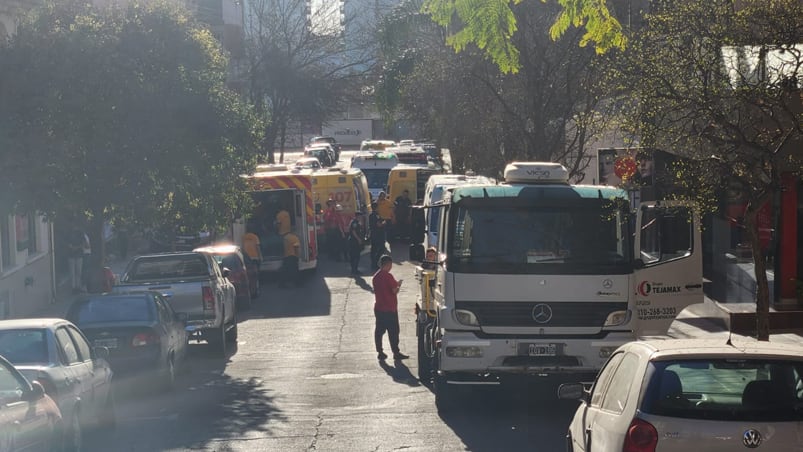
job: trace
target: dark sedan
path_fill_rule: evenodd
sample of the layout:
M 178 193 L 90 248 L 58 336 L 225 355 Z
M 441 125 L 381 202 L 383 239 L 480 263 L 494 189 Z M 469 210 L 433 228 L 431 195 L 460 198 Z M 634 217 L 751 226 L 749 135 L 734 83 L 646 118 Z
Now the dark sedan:
M 109 351 L 109 361 L 112 368 L 118 376 L 127 376 L 142 375 L 156 378 L 164 390 L 173 388 L 177 371 L 184 365 L 187 349 L 186 316 L 175 313 L 169 304 L 158 292 L 138 292 L 121 294 L 109 294 L 85 297 L 75 301 L 68 311 L 67 318 L 78 326 L 95 347 L 106 347 Z

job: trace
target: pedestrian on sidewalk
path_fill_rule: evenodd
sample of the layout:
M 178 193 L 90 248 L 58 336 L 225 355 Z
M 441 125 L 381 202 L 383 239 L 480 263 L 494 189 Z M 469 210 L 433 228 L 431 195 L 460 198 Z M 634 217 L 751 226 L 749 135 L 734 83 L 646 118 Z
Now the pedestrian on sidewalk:
M 394 360 L 402 360 L 410 357 L 400 352 L 399 345 L 399 338 L 400 330 L 398 314 L 398 302 L 397 297 L 402 281 L 397 281 L 390 272 L 393 263 L 390 255 L 382 255 L 379 260 L 380 268 L 373 276 L 372 283 L 375 296 L 375 302 L 374 309 L 376 320 L 374 336 L 376 349 L 379 361 L 387 359 L 387 355 L 383 351 L 383 335 L 387 332 Z
M 66 245 L 67 245 L 68 266 L 71 280 L 71 288 L 73 293 L 79 293 L 83 291 L 83 282 L 84 252 L 85 248 L 89 246 L 88 239 L 85 233 L 77 226 L 73 226 L 72 230 L 70 231 Z

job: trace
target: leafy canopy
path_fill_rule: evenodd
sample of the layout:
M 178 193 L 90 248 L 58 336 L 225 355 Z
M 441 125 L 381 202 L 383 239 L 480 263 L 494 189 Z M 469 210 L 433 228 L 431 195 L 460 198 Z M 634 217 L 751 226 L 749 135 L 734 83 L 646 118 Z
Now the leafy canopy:
M 512 8 L 523 0 L 426 0 L 423 6 L 423 11 L 431 16 L 433 21 L 449 30 L 451 34 L 447 38 L 447 43 L 460 53 L 470 44 L 475 45 L 505 73 L 516 73 L 520 68 L 520 51 L 511 40 L 518 29 L 517 21 Z M 603 53 L 613 48 L 624 48 L 626 41 L 620 24 L 607 8 L 606 0 L 554 0 L 561 6 L 561 10 L 548 32 L 553 39 L 559 38 L 571 27 L 585 27 L 585 32 L 580 42 L 581 47 L 593 43 L 598 53 Z M 541 0 L 544 4 L 549 0 Z
M 239 176 L 254 168 L 257 124 L 250 112 L 225 86 L 227 61 L 212 34 L 173 5 L 157 2 L 120 9 L 99 10 L 75 1 L 48 3 L 20 25 L 16 34 L 0 50 L 0 147 L 9 151 L 0 154 L 1 201 L 8 207 L 34 209 L 53 215 L 70 214 L 104 220 L 138 222 L 144 225 L 179 223 L 195 228 L 223 226 L 244 199 Z

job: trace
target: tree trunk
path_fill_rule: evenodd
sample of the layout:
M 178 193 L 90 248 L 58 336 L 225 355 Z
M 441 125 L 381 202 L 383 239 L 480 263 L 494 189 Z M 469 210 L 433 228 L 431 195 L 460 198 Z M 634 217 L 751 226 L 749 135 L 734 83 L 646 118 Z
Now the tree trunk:
M 745 212 L 745 221 L 746 231 L 750 239 L 756 282 L 756 339 L 760 341 L 769 341 L 770 330 L 769 325 L 769 292 L 765 258 L 760 241 L 757 221 L 757 217 L 763 203 L 757 206 L 751 202 Z

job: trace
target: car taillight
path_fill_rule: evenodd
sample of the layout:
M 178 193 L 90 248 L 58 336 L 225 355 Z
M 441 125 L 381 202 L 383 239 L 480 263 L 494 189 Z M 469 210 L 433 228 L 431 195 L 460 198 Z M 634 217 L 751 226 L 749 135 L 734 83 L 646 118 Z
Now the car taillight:
M 202 288 L 202 293 L 204 310 L 210 310 L 215 311 L 215 301 L 213 292 L 211 287 L 206 286 Z
M 657 445 L 658 439 L 657 431 L 653 425 L 641 419 L 634 418 L 629 427 L 626 434 L 623 448 L 623 452 L 654 452 Z
M 144 333 L 140 333 L 133 336 L 131 343 L 132 347 L 138 347 L 158 344 L 160 341 L 159 336 L 153 333 L 148 332 Z
M 58 394 L 57 388 L 55 384 L 50 377 L 46 376 L 48 375 L 41 374 L 34 380 L 39 382 L 45 390 L 45 393 L 55 400 Z

